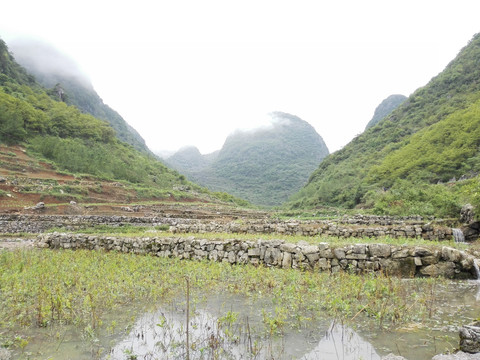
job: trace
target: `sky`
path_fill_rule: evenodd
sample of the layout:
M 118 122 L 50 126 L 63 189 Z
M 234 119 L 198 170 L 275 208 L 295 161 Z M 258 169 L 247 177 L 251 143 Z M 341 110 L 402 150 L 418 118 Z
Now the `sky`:
M 447 65 L 480 29 L 480 1 L 476 0 L 378 0 L 315 0 L 240 0 L 174 0 L 98 1 L 16 0 L 3 3 L 0 37 L 7 42 L 20 38 L 32 38 L 47 42 L 74 60 L 89 78 L 100 97 L 139 132 L 153 151 L 174 151 L 184 146 L 195 144 L 203 154 L 220 149 L 228 135 L 236 129 L 250 129 L 267 123 L 269 112 L 282 111 L 295 115 L 310 123 L 323 138 L 331 152 L 338 150 L 363 131 L 379 103 L 391 94 L 409 95 L 443 70 Z

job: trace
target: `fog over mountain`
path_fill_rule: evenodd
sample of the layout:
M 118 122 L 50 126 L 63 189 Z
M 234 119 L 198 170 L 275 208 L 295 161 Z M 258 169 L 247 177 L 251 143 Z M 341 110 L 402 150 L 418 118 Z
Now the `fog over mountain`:
M 262 123 L 259 128 L 244 130 L 238 130 L 228 136 L 222 148 L 218 151 L 202 156 L 196 147 L 183 148 L 166 160 L 167 163 L 193 180 L 213 190 L 227 192 L 246 199 L 255 204 L 269 206 L 279 205 L 286 200 L 305 183 L 312 172 L 329 152 L 322 138 L 310 124 L 296 116 L 281 112 L 274 112 L 269 115 L 271 121 Z
M 59 99 L 70 105 L 74 105 L 84 112 L 110 123 L 115 130 L 118 138 L 130 144 L 142 152 L 149 152 L 144 140 L 136 130 L 131 126 L 114 110 L 104 103 L 93 87 L 89 79 L 74 60 L 63 54 L 47 43 L 31 39 L 20 39 L 12 42 L 9 46 L 17 62 L 33 74 L 38 82 L 46 88 L 56 92 L 61 98 Z

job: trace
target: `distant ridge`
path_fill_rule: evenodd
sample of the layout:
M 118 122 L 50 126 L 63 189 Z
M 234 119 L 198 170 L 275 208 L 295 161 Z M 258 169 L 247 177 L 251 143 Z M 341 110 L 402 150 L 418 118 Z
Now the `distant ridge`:
M 270 113 L 271 125 L 254 130 L 244 131 L 237 131 L 228 136 L 222 148 L 217 152 L 206 155 L 201 155 L 198 149 L 192 147 L 182 149 L 166 160 L 167 163 L 193 180 L 215 191 L 224 191 L 248 200 L 257 205 L 270 206 L 279 205 L 287 200 L 290 195 L 299 189 L 307 180 L 310 174 L 328 153 L 328 149 L 321 137 L 310 124 L 296 116 L 281 112 Z

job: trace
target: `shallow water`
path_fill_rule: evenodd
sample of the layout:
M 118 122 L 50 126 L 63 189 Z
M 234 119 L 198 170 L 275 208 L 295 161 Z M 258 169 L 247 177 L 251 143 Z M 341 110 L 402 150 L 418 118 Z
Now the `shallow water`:
M 276 310 L 264 300 L 255 300 L 229 296 L 213 296 L 201 303 L 193 304 L 189 326 L 190 359 L 293 359 L 312 360 L 316 359 L 331 360 L 377 360 L 389 353 L 399 354 L 410 360 L 429 360 L 435 355 L 458 346 L 458 327 L 477 318 L 480 311 L 480 283 L 475 281 L 456 282 L 452 281 L 436 285 L 431 307 L 431 319 L 427 320 L 428 327 L 422 327 L 422 319 L 417 319 L 394 331 L 381 330 L 369 319 L 361 315 L 355 318 L 355 322 L 347 326 L 328 319 L 318 319 L 308 322 L 306 327 L 299 328 L 291 323 L 286 323 L 271 332 L 266 328 L 262 308 L 272 313 Z M 67 331 L 63 328 L 38 329 L 30 334 L 31 341 L 25 350 L 30 356 L 18 354 L 18 358 L 43 359 L 101 359 L 107 360 L 134 359 L 186 359 L 186 320 L 185 303 L 179 302 L 139 315 L 132 310 L 122 312 L 107 320 L 96 336 L 89 337 L 87 332 L 81 333 L 73 329 Z M 422 291 L 417 282 L 406 280 L 405 285 L 412 291 Z M 119 324 L 109 329 L 109 324 Z M 125 328 L 128 323 L 135 324 Z
M 316 359 L 337 360 L 379 360 L 380 356 L 376 352 L 371 344 L 367 342 L 349 327 L 334 322 L 322 325 L 313 332 L 313 328 L 302 332 L 296 331 L 287 332 L 284 336 L 271 338 L 251 333 L 251 326 L 255 326 L 255 319 L 251 324 L 241 320 L 232 326 L 218 324 L 218 318 L 204 310 L 200 310 L 190 322 L 189 340 L 190 346 L 189 355 L 191 359 L 291 359 L 312 360 Z M 127 355 L 135 354 L 138 359 L 186 359 L 185 314 L 180 312 L 167 314 L 162 311 L 153 313 L 145 314 L 136 322 L 133 330 L 112 349 L 105 359 L 114 360 L 123 360 Z

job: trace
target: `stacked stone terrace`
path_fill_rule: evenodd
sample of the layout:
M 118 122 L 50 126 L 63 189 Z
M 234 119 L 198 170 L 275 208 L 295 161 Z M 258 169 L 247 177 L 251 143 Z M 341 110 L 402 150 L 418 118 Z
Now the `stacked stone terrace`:
M 396 238 L 404 237 L 411 238 L 422 238 L 430 240 L 452 240 L 452 229 L 441 222 L 429 222 L 419 217 L 397 218 L 381 216 L 359 216 L 334 220 L 295 220 L 255 219 L 248 218 L 236 220 L 224 219 L 220 217 L 214 220 L 208 219 L 198 219 L 164 216 L 112 216 L 90 215 L 29 215 L 11 214 L 9 215 L 0 215 L 0 233 L 42 233 L 53 228 L 62 228 L 68 231 L 79 230 L 98 225 L 119 226 L 155 226 L 168 225 L 172 233 L 191 233 L 195 234 L 208 233 L 270 234 L 309 236 L 330 236 L 346 238 L 379 237 L 389 236 Z
M 235 220 L 219 217 L 214 220 L 167 216 L 131 216 L 69 215 L 10 214 L 0 216 L 0 233 L 35 233 L 37 246 L 55 248 L 117 251 L 185 259 L 220 261 L 235 264 L 247 264 L 334 272 L 341 271 L 364 272 L 379 271 L 404 277 L 425 276 L 442 276 L 461 279 L 477 278 L 475 258 L 467 253 L 447 247 L 398 246 L 386 244 L 358 244 L 335 246 L 321 241 L 326 236 L 345 238 L 355 238 L 370 237 L 421 238 L 433 240 L 452 240 L 452 229 L 441 222 L 427 221 L 419 217 L 398 218 L 373 216 L 346 217 L 335 220 L 290 220 L 243 218 Z M 167 236 L 147 238 L 131 238 L 76 234 L 70 233 L 98 225 L 155 227 L 168 225 L 171 234 Z M 262 240 L 258 238 L 263 234 L 294 235 L 317 238 L 313 245 L 302 242 L 294 244 L 279 240 Z M 202 233 L 228 233 L 233 235 L 227 240 L 209 240 L 202 238 Z M 251 240 L 234 239 L 236 234 L 252 234 Z M 46 232 L 54 228 L 61 229 L 58 233 Z M 195 236 L 187 238 L 180 233 L 188 233 Z
M 418 276 L 427 277 L 443 276 L 454 279 L 476 279 L 478 275 L 474 257 L 462 251 L 445 246 L 431 248 L 416 246 L 401 246 L 386 244 L 358 244 L 335 246 L 322 242 L 314 245 L 303 242 L 295 244 L 279 240 L 260 240 L 252 241 L 235 239 L 219 240 L 210 240 L 192 237 L 187 238 L 171 236 L 163 237 L 132 238 L 60 233 L 40 234 L 36 241 L 36 246 L 57 249 L 81 249 L 114 251 L 171 258 L 225 262 L 232 264 L 250 264 L 256 266 L 261 265 L 284 268 L 293 268 L 306 270 L 335 272 L 346 271 L 357 273 L 376 272 L 380 271 L 387 274 L 409 278 Z

